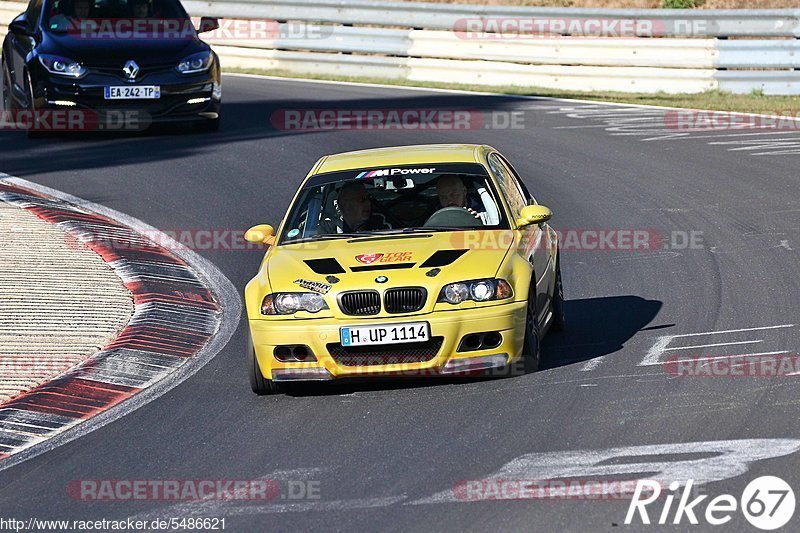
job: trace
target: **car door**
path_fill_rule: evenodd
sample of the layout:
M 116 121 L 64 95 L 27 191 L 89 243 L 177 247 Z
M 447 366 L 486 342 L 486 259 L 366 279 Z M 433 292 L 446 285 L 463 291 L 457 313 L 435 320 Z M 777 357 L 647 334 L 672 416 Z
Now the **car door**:
M 548 309 L 549 287 L 551 280 L 547 240 L 547 234 L 544 224 L 528 226 L 520 229 L 523 233 L 521 253 L 533 265 L 536 278 L 536 296 L 538 319 L 541 323 Z M 499 153 L 493 153 L 488 156 L 488 160 L 490 168 L 497 178 L 511 211 L 512 217 L 518 218 L 522 209 L 530 203 L 535 202 L 526 189 L 523 190 L 521 183 Z

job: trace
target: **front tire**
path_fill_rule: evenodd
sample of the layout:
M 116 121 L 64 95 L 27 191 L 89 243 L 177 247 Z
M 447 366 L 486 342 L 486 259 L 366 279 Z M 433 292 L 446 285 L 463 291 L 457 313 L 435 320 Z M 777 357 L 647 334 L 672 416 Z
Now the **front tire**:
M 252 391 L 259 396 L 272 394 L 276 394 L 282 392 L 280 385 L 272 380 L 264 378 L 262 373 L 252 344 L 252 340 L 248 341 L 248 358 L 249 362 L 248 366 L 250 383 Z
M 553 317 L 551 324 L 551 329 L 554 331 L 563 331 L 566 327 L 566 318 L 564 308 L 564 302 L 562 280 L 560 264 L 560 254 L 559 254 L 556 261 L 555 285 L 551 308 Z
M 0 67 L 2 70 L 2 83 L 3 87 L 2 92 L 2 101 L 3 109 L 6 113 L 12 111 L 10 76 L 5 58 L 0 59 Z
M 27 111 L 29 111 L 31 115 L 31 127 L 27 129 L 27 137 L 30 139 L 34 139 L 43 137 L 45 133 L 41 127 L 41 124 L 37 115 L 35 104 L 35 99 L 32 79 L 29 72 L 26 72 L 25 76 L 27 89 Z
M 525 337 L 523 347 L 522 355 L 524 363 L 524 370 L 526 374 L 538 371 L 540 360 L 540 335 L 536 310 L 536 298 L 535 281 L 531 287 L 528 301 L 525 325 Z

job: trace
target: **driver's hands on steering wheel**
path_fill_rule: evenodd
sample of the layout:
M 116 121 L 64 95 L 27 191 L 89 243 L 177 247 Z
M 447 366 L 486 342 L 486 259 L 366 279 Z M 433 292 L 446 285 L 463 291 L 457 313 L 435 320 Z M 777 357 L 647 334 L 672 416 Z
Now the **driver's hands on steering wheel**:
M 477 219 L 480 219 L 480 214 L 476 211 L 475 210 L 468 207 L 463 207 L 466 211 L 472 215 Z

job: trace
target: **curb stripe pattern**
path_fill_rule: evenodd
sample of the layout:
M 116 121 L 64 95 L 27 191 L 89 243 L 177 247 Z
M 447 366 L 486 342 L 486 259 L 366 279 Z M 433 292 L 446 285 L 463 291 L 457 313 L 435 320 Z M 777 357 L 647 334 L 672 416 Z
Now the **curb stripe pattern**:
M 134 298 L 134 314 L 119 336 L 99 352 L 55 379 L 32 389 L 0 405 L 0 461 L 64 431 L 116 405 L 164 378 L 198 354 L 220 328 L 221 320 L 220 308 L 213 294 L 183 260 L 125 225 L 65 201 L 53 198 L 10 184 L 0 183 L 0 200 L 27 209 L 42 219 L 55 225 L 102 257 L 121 279 Z

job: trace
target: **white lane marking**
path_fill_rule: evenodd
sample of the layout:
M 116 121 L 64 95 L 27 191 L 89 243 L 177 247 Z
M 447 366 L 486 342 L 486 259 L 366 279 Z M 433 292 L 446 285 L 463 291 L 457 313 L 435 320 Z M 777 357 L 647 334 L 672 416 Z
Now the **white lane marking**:
M 584 364 L 578 371 L 586 372 L 595 370 L 602 362 L 602 357 L 597 357 L 592 359 L 591 359 Z
M 563 479 L 582 479 L 598 477 L 616 479 L 624 475 L 626 480 L 648 479 L 660 482 L 666 486 L 676 480 L 682 487 L 690 478 L 697 486 L 746 474 L 752 462 L 789 455 L 800 449 L 800 440 L 786 439 L 746 439 L 741 440 L 712 441 L 624 447 L 596 450 L 585 450 L 526 454 L 511 461 L 490 475 L 476 480 L 460 482 L 456 487 L 442 491 L 431 496 L 413 501 L 408 504 L 433 504 L 478 501 L 483 488 L 490 484 L 501 485 L 505 482 L 526 482 L 533 486 L 538 482 Z M 696 458 L 672 460 L 652 457 L 678 455 L 697 454 Z M 494 500 L 518 499 L 517 493 L 505 495 L 502 491 L 492 495 Z M 621 490 L 618 484 L 600 485 L 603 494 Z
M 322 80 L 251 74 L 224 72 L 225 76 L 296 83 L 334 85 L 403 91 L 488 96 L 518 101 L 522 100 L 559 103 L 564 105 L 528 105 L 514 106 L 519 110 L 550 111 L 551 114 L 564 114 L 575 119 L 616 119 L 626 114 L 639 113 L 630 118 L 637 120 L 655 118 L 669 111 L 687 111 L 687 108 L 611 102 L 593 100 L 506 94 L 481 91 L 476 91 L 355 82 Z M 655 135 L 644 140 L 651 141 L 675 139 L 680 140 L 688 139 L 721 137 L 737 134 L 723 133 L 708 135 L 695 135 L 697 129 L 689 131 L 679 131 L 651 120 L 640 125 L 650 126 L 649 131 L 635 128 L 631 131 L 622 131 L 631 127 L 627 122 L 619 123 L 617 119 L 607 124 L 598 125 L 606 129 L 610 135 Z M 789 149 L 777 150 L 777 148 L 762 152 L 748 152 L 752 156 L 775 155 L 794 155 L 800 153 L 800 146 L 796 149 L 790 144 Z M 774 121 L 774 116 L 764 114 L 735 112 L 729 114 L 740 117 L 766 118 Z M 742 135 L 772 134 L 773 132 L 755 132 Z M 782 131 L 776 133 L 791 135 L 798 132 Z M 704 128 L 698 128 L 701 132 L 705 133 Z
M 791 328 L 795 326 L 794 324 L 786 324 L 782 325 L 746 328 L 723 330 L 685 334 L 669 335 L 658 337 L 638 366 L 650 366 L 663 364 L 662 357 L 667 352 L 678 348 L 669 348 L 669 344 L 675 339 L 711 335 L 715 335 L 756 331 L 765 331 L 778 329 Z M 743 356 L 748 354 L 739 354 Z
M 220 306 L 222 316 L 219 331 L 198 354 L 162 380 L 114 407 L 51 438 L 20 452 L 0 462 L 0 470 L 6 469 L 78 438 L 104 426 L 132 412 L 163 395 L 196 373 L 226 346 L 238 326 L 242 308 L 238 291 L 229 279 L 212 263 L 155 228 L 137 219 L 109 208 L 39 184 L 5 174 L 0 172 L 0 179 L 86 208 L 94 212 L 117 221 L 151 237 L 185 261 L 213 292 Z
M 789 455 L 800 449 L 800 440 L 784 439 L 744 439 L 740 440 L 711 441 L 622 447 L 596 450 L 581 450 L 526 454 L 512 460 L 490 475 L 473 480 L 482 487 L 494 483 L 499 485 L 507 482 L 535 484 L 539 482 L 606 477 L 614 480 L 624 475 L 626 480 L 649 479 L 666 485 L 676 480 L 683 486 L 690 478 L 697 486 L 745 474 L 753 462 Z M 132 516 L 130 520 L 149 520 L 169 516 L 224 517 L 259 514 L 299 512 L 321 512 L 388 507 L 399 504 L 410 505 L 440 504 L 482 501 L 471 481 L 460 481 L 450 489 L 411 501 L 404 495 L 331 500 L 263 503 L 227 497 L 182 502 Z M 600 484 L 600 493 L 607 494 L 612 490 L 616 496 L 624 485 L 614 483 Z M 518 494 L 510 494 L 506 499 L 502 493 L 493 493 L 491 500 L 518 499 Z M 274 473 L 257 478 L 261 480 L 287 479 Z M 690 454 L 697 456 L 674 460 L 657 458 Z
M 763 338 L 758 340 L 740 341 L 708 344 L 689 346 L 685 346 L 670 348 L 671 351 L 681 350 L 696 349 L 714 347 L 735 345 L 754 344 L 763 342 Z

